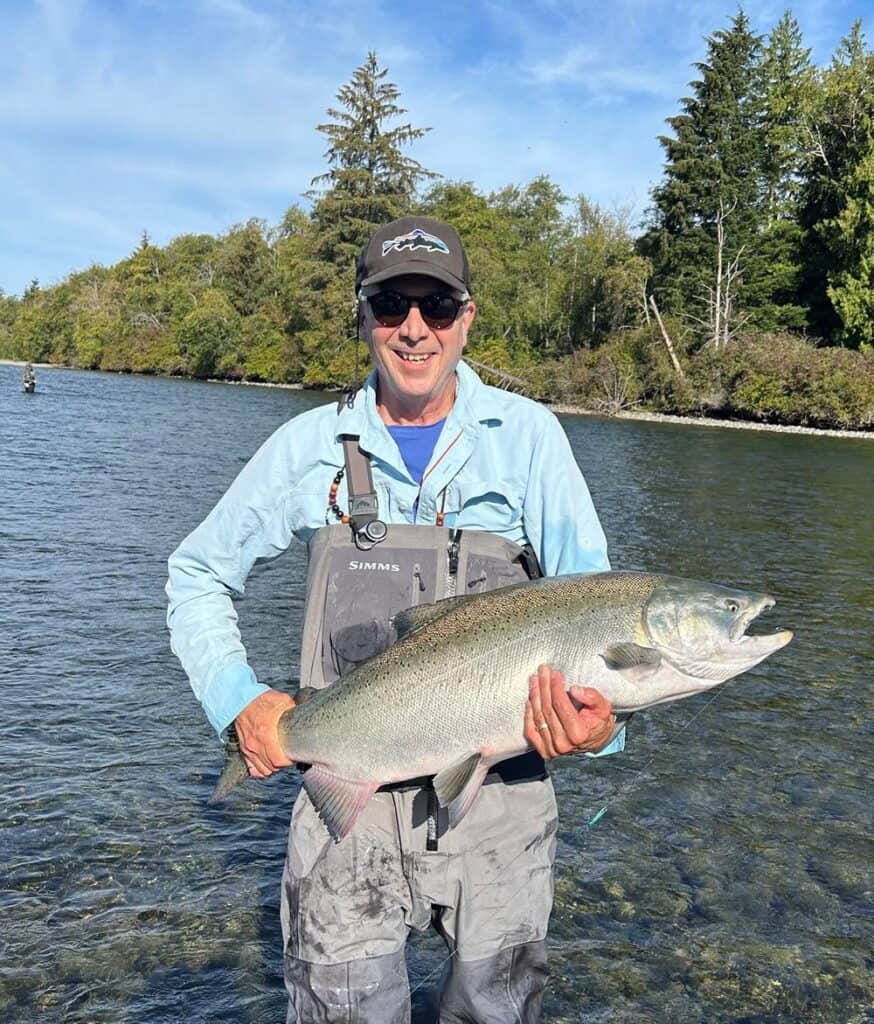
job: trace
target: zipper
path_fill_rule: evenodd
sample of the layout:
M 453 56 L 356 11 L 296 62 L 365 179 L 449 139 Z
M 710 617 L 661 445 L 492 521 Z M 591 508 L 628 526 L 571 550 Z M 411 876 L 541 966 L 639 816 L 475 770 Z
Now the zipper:
M 419 602 L 420 594 L 425 592 L 426 588 L 422 575 L 420 563 L 415 563 L 413 569 L 413 577 L 414 581 L 412 593 L 412 607 L 418 606 Z

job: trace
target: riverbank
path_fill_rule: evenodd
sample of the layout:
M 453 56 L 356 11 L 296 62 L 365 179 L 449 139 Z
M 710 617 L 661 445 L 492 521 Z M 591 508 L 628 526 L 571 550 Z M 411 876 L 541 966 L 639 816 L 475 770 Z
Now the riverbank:
M 791 433 L 854 439 L 874 440 L 874 431 L 855 431 L 808 427 L 795 425 L 766 423 L 755 421 L 680 416 L 639 410 L 626 410 L 611 415 L 571 405 L 546 403 L 553 412 L 564 414 L 669 423 L 706 427 Z
M 625 410 L 612 414 L 566 403 L 554 403 L 543 401 L 554 413 L 611 419 L 623 419 L 677 424 L 691 426 L 790 433 L 851 439 L 874 440 L 874 431 L 853 431 L 769 423 L 759 421 L 682 416 L 651 412 L 643 409 Z M 260 387 L 297 391 L 306 389 L 299 383 L 267 382 L 208 378 L 206 382 L 226 385 Z M 33 368 L 64 369 L 80 370 L 80 368 L 48 363 L 32 363 Z M 25 361 L 0 359 L 0 365 L 24 367 Z M 149 374 L 141 376 L 177 376 L 169 375 Z M 120 372 L 116 371 L 83 371 L 88 372 Z M 192 379 L 179 375 L 176 379 Z

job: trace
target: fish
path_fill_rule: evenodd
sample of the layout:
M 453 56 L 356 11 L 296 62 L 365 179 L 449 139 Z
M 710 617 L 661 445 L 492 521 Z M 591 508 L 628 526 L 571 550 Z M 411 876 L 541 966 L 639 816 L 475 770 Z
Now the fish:
M 449 828 L 455 827 L 469 810 L 491 766 L 531 749 L 522 732 L 531 676 L 542 663 L 562 671 L 566 686 L 592 686 L 610 702 L 617 718 L 616 735 L 630 715 L 650 707 L 702 693 L 750 669 L 791 641 L 789 629 L 756 636 L 746 632 L 753 620 L 776 604 L 772 596 L 669 575 L 630 571 L 544 577 L 476 595 L 464 595 L 412 608 L 393 617 L 396 642 L 325 688 L 302 692 L 278 721 L 279 739 L 289 759 L 309 765 L 302 783 L 335 843 L 350 834 L 360 814 L 379 786 L 431 775 L 439 804 L 448 810 Z M 217 802 L 248 775 L 239 747 L 229 743 L 228 762 L 210 801 Z

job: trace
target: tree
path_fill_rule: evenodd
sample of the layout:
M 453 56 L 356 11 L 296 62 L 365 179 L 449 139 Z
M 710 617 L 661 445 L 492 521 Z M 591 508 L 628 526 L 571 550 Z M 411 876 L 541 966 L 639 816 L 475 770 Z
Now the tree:
M 245 224 L 234 227 L 221 239 L 214 255 L 215 285 L 225 292 L 240 316 L 249 316 L 274 292 L 277 284 L 274 273 L 274 257 L 266 239 L 267 225 L 262 221 L 253 218 Z
M 807 303 L 801 287 L 801 276 L 803 261 L 803 232 L 799 223 L 799 199 L 804 166 L 806 127 L 816 89 L 815 71 L 810 62 L 810 50 L 803 46 L 800 28 L 788 10 L 770 33 L 763 51 L 761 69 L 763 165 L 762 174 L 764 224 L 756 247 L 763 258 L 758 262 L 756 279 L 746 281 L 745 297 L 758 309 L 754 323 L 763 330 L 807 327 Z
M 820 75 L 820 89 L 808 126 L 807 173 L 803 190 L 801 219 L 808 256 L 804 283 L 810 297 L 812 325 L 822 336 L 853 347 L 874 342 L 874 120 L 874 53 L 868 50 L 858 21 L 847 38 L 843 39 L 828 69 Z
M 435 175 L 403 152 L 403 148 L 425 135 L 429 129 L 416 128 L 409 123 L 390 125 L 407 111 L 397 103 L 400 95 L 398 88 L 386 80 L 388 69 L 379 67 L 376 54 L 371 51 L 363 65 L 356 69 L 350 82 L 341 87 L 337 95 L 341 106 L 328 108 L 327 113 L 333 120 L 316 126 L 330 141 L 325 155 L 330 169 L 312 179 L 312 186 L 323 185 L 324 189 L 309 192 L 309 196 L 316 199 L 313 216 L 319 230 L 321 254 L 345 265 L 355 257 L 377 226 L 407 213 L 419 183 Z
M 399 89 L 386 79 L 389 70 L 379 67 L 375 53 L 369 52 L 366 62 L 354 71 L 351 81 L 339 89 L 337 96 L 340 106 L 326 111 L 332 120 L 317 126 L 330 142 L 325 155 L 330 169 L 314 178 L 309 196 L 314 199 L 311 258 L 299 264 L 301 286 L 309 292 L 307 322 L 300 335 L 306 354 L 308 384 L 348 382 L 354 374 L 355 333 L 352 307 L 354 268 L 359 252 L 376 227 L 409 211 L 419 183 L 434 176 L 402 150 L 427 132 L 408 123 L 394 124 L 407 111 L 398 104 Z
M 752 33 L 747 16 L 740 10 L 727 30 L 718 30 L 707 41 L 707 60 L 696 65 L 701 77 L 692 83 L 693 95 L 682 100 L 682 113 L 667 120 L 675 135 L 659 137 L 667 158 L 664 179 L 653 191 L 651 226 L 641 243 L 641 249 L 653 262 L 655 287 L 661 307 L 686 316 L 698 323 L 705 341 L 718 337 L 712 313 L 717 291 L 723 304 L 727 284 L 735 290 L 730 306 L 753 316 L 771 301 L 755 288 L 764 261 L 758 242 L 763 219 L 762 189 L 764 157 L 760 68 L 762 40 Z M 733 267 L 733 281 L 721 275 Z M 722 272 L 717 266 L 722 255 Z
M 188 372 L 197 377 L 208 377 L 213 375 L 223 359 L 232 348 L 239 332 L 239 317 L 226 295 L 215 287 L 205 291 L 197 307 L 188 314 L 178 330 L 179 348 L 185 359 Z

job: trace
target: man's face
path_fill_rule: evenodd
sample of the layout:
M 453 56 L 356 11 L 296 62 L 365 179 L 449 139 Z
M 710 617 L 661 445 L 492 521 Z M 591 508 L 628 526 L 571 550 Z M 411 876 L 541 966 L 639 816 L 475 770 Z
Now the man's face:
M 423 318 L 418 305 L 411 305 L 404 321 L 397 327 L 384 327 L 377 321 L 368 301 L 361 303 L 360 326 L 361 336 L 368 344 L 379 375 L 379 402 L 391 411 L 394 406 L 398 411 L 417 410 L 446 414 L 454 397 L 454 376 L 456 367 L 466 345 L 468 332 L 475 315 L 475 305 L 469 301 L 463 306 L 455 320 L 446 328 L 432 328 Z M 450 289 L 434 278 L 423 276 L 404 276 L 391 279 L 369 289 L 369 293 L 379 290 L 395 292 L 414 300 L 436 293 L 453 294 Z

